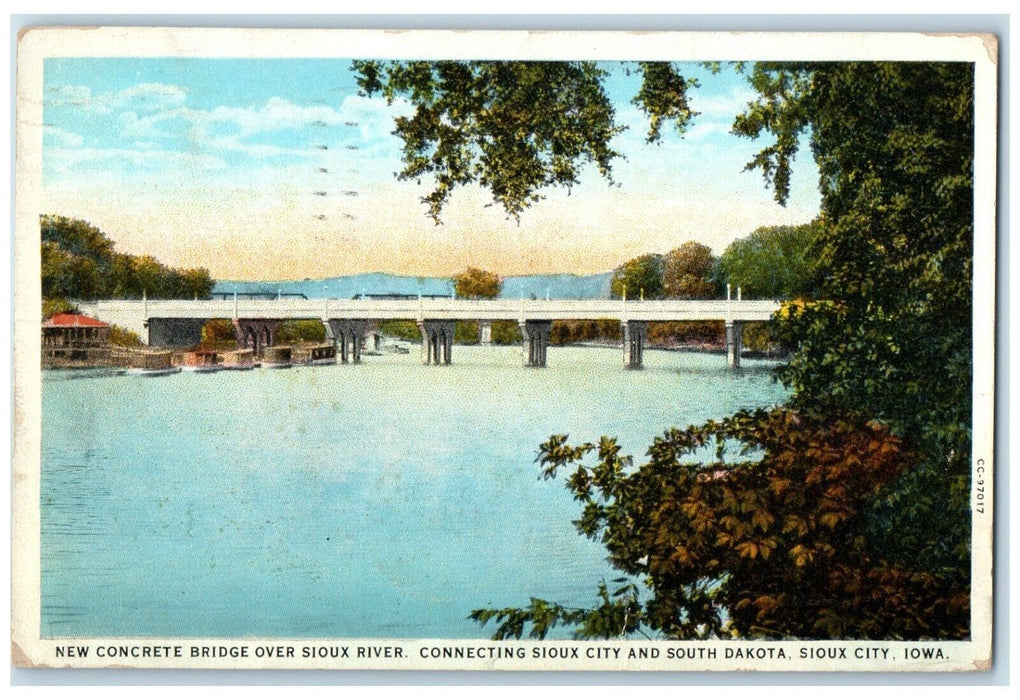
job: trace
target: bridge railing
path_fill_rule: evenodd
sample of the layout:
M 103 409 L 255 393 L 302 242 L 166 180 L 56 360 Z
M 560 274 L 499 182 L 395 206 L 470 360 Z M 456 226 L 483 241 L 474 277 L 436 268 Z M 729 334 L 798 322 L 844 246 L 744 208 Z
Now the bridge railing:
M 127 316 L 146 318 L 260 318 L 289 319 L 360 318 L 374 320 L 416 320 L 425 318 L 463 320 L 584 320 L 608 318 L 624 320 L 670 321 L 703 320 L 744 321 L 767 320 L 779 307 L 779 302 L 770 300 L 563 300 L 501 299 L 491 300 L 435 299 L 301 299 L 284 297 L 279 299 L 260 300 L 244 299 L 182 300 L 104 300 L 85 306 L 87 312 L 103 320 Z

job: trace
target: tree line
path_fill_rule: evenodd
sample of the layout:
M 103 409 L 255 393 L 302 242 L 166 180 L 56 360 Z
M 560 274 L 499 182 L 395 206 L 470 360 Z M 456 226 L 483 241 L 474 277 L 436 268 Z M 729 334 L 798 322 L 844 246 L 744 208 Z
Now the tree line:
M 72 301 L 89 301 L 101 298 L 126 299 L 140 299 L 144 295 L 151 299 L 210 298 L 214 282 L 206 268 L 179 269 L 168 266 L 149 256 L 138 256 L 117 252 L 113 241 L 99 229 L 85 221 L 56 215 L 44 215 L 40 217 L 41 241 L 41 281 L 45 315 L 70 307 Z

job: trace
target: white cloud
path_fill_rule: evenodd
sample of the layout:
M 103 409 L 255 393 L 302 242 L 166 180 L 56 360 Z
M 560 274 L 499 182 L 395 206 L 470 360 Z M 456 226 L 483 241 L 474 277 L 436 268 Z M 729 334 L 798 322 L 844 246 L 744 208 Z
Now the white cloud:
M 361 140 L 376 140 L 390 137 L 394 128 L 394 118 L 400 116 L 409 116 L 413 114 L 414 108 L 410 102 L 403 98 L 397 99 L 391 104 L 380 98 L 373 98 L 356 95 L 352 95 L 345 98 L 340 105 L 340 112 L 345 124 L 350 122 L 357 123 Z
M 81 135 L 53 126 L 48 125 L 44 127 L 44 135 L 48 145 L 52 145 L 58 148 L 76 148 L 81 147 L 84 143 L 84 139 Z
M 111 108 L 116 109 L 130 108 L 141 111 L 158 111 L 180 107 L 186 100 L 186 91 L 180 87 L 156 83 L 145 83 L 130 87 L 115 94 L 111 99 Z
M 731 122 L 736 115 L 744 111 L 748 103 L 754 100 L 757 93 L 748 86 L 741 85 L 733 88 L 730 92 L 722 95 L 707 96 L 696 90 L 691 93 L 690 100 L 691 108 L 701 114 L 703 118 L 720 119 Z
M 116 117 L 122 128 L 121 137 L 127 139 L 152 138 L 171 138 L 180 136 L 196 124 L 202 121 L 204 113 L 183 107 L 178 107 L 141 116 L 137 112 L 129 110 L 121 113 Z M 177 130 L 161 128 L 165 125 L 177 121 L 183 122 Z
M 74 106 L 97 114 L 110 114 L 123 109 L 145 112 L 155 112 L 181 106 L 186 101 L 186 91 L 180 87 L 158 83 L 142 83 L 117 92 L 94 95 L 88 86 L 55 85 L 47 88 L 45 101 L 47 106 L 55 107 Z
M 307 127 L 312 125 L 335 126 L 343 125 L 344 119 L 340 112 L 327 106 L 302 107 L 281 98 L 273 97 L 268 100 L 265 105 L 257 109 L 219 106 L 205 116 L 210 122 L 236 125 L 239 129 L 241 138 L 261 133 Z
M 133 169 L 125 177 L 132 177 L 139 171 L 173 172 L 188 171 L 216 171 L 226 168 L 226 163 L 220 159 L 209 155 L 154 149 L 140 149 L 52 148 L 46 150 L 45 159 L 48 166 L 63 170 L 72 168 L 85 164 L 95 167 L 108 166 L 107 172 L 122 171 L 126 165 Z
M 87 107 L 91 102 L 91 91 L 89 87 L 83 86 L 55 85 L 46 88 L 44 99 L 45 106 L 60 107 L 66 106 Z

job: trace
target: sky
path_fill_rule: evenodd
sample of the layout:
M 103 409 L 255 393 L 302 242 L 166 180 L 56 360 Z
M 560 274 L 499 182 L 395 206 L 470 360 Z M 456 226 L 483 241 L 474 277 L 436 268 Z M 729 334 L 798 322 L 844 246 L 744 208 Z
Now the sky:
M 728 70 L 714 76 L 697 64 L 679 64 L 683 74 L 701 82 L 689 99 L 698 115 L 681 139 L 670 126 L 659 144 L 646 144 L 647 120 L 631 102 L 640 78 L 616 63 L 602 64 L 611 73 L 605 84 L 619 124 L 628 127 L 611 144 L 624 157 L 614 162 L 612 186 L 590 167 L 573 189 L 551 188 L 515 222 L 480 186 L 455 189 L 437 227 L 419 201 L 431 184 L 397 181 L 402 142 L 392 134 L 394 116 L 411 112 L 409 104 L 359 96 L 349 60 L 333 59 L 89 58 L 46 58 L 44 70 L 43 192 L 41 213 L 85 219 L 105 232 L 121 252 L 153 256 L 170 266 L 207 268 L 216 280 L 290 280 L 375 272 L 446 277 L 473 265 L 503 275 L 605 272 L 640 254 L 666 252 L 692 239 L 721 254 L 728 244 L 762 226 L 806 223 L 818 214 L 817 170 L 804 143 L 795 165 L 790 199 L 785 208 L 776 204 L 759 171 L 742 171 L 762 143 L 730 134 L 733 118 L 755 96 L 743 76 Z

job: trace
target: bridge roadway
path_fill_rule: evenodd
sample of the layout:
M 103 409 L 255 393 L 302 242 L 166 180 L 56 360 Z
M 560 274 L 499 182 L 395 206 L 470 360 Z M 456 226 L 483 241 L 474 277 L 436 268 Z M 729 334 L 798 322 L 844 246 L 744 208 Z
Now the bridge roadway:
M 544 366 L 552 320 L 620 320 L 624 341 L 624 363 L 630 367 L 640 367 L 648 321 L 723 321 L 726 327 L 728 363 L 739 366 L 742 323 L 768 320 L 780 304 L 770 300 L 672 300 L 638 301 L 608 300 L 493 300 L 433 299 L 303 299 L 284 297 L 272 300 L 231 299 L 201 300 L 106 300 L 80 305 L 84 313 L 134 332 L 153 346 L 186 347 L 200 342 L 202 324 L 211 319 L 232 319 L 239 344 L 257 351 L 271 344 L 279 324 L 288 320 L 321 320 L 345 361 L 349 351 L 355 363 L 360 360 L 362 338 L 369 322 L 389 320 L 416 321 L 422 335 L 422 359 L 427 364 L 450 364 L 454 323 L 460 319 L 480 322 L 483 343 L 492 321 L 517 321 L 524 337 L 524 358 L 527 365 Z

